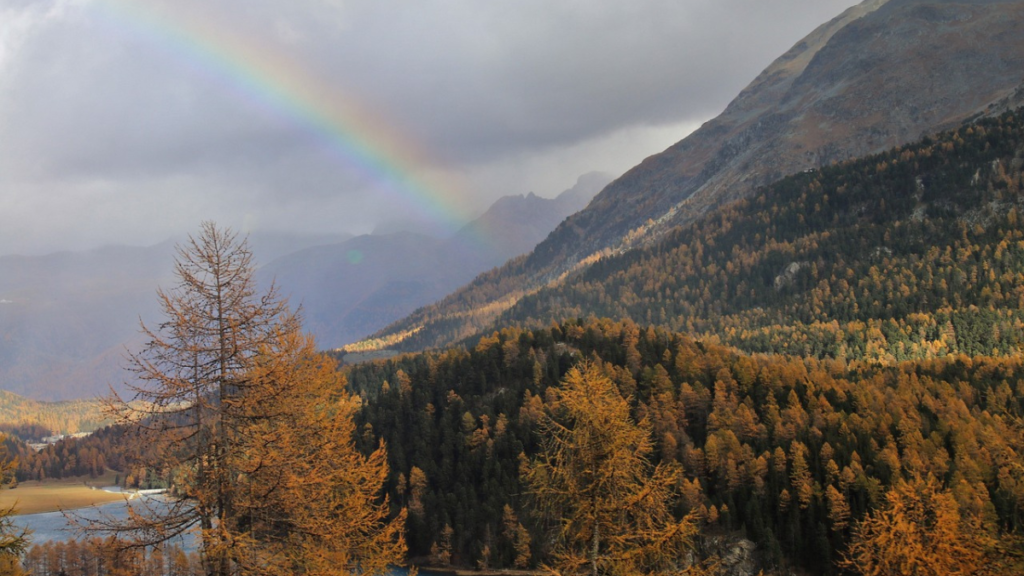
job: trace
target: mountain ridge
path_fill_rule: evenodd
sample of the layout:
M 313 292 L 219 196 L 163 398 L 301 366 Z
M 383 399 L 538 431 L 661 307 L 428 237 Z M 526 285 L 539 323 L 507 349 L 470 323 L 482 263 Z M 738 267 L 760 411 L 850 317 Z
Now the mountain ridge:
M 814 169 L 834 161 L 875 153 L 977 117 L 994 115 L 1023 102 L 1021 78 L 1024 67 L 1024 7 L 1020 3 L 978 0 L 968 3 L 916 0 L 867 0 L 817 29 L 769 66 L 720 115 L 662 153 L 648 158 L 606 187 L 587 207 L 558 227 L 526 257 L 511 262 L 499 272 L 480 277 L 434 306 L 422 309 L 372 336 L 380 341 L 400 342 L 400 335 L 423 331 L 436 333 L 431 345 L 447 345 L 481 329 L 512 303 L 606 257 L 657 241 L 671 229 L 694 221 L 714 207 L 745 196 L 784 175 Z
M 1015 295 L 1024 290 L 1024 279 L 1017 272 L 1024 256 L 1020 249 L 1019 214 L 1024 213 L 1024 127 L 1021 108 L 993 119 L 986 119 L 899 148 L 780 180 L 751 198 L 739 200 L 715 211 L 712 216 L 674 230 L 659 243 L 607 258 L 562 283 L 527 296 L 502 314 L 494 326 L 541 327 L 552 318 L 597 317 L 652 323 L 749 352 L 852 359 L 886 363 L 948 355 L 1014 355 L 1024 339 L 1021 302 Z

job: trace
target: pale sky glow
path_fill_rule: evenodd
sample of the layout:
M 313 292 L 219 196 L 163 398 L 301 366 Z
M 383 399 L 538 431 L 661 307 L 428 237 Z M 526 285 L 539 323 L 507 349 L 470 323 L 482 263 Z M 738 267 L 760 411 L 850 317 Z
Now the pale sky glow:
M 305 233 L 367 232 L 383 220 L 473 214 L 503 195 L 531 192 L 550 197 L 572 186 L 579 174 L 595 170 L 618 174 L 674 143 L 719 112 L 758 72 L 809 32 L 853 4 L 851 0 L 667 0 L 560 2 L 533 0 L 428 0 L 412 3 L 366 0 L 0 0 L 0 255 L 90 248 L 105 244 L 151 244 L 192 231 L 206 218 L 247 230 Z

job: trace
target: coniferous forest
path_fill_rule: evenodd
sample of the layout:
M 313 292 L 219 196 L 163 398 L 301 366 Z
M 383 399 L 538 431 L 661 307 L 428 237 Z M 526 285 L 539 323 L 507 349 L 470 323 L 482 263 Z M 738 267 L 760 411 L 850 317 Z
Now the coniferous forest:
M 297 566 L 313 574 L 348 553 L 316 534 L 345 517 L 345 492 L 317 484 L 319 497 L 341 499 L 310 517 L 270 491 L 267 500 L 232 493 L 279 482 L 297 499 L 310 489 L 289 470 L 304 469 L 357 486 L 380 537 L 417 564 L 441 567 L 550 569 L 567 574 L 642 570 L 720 574 L 723 542 L 748 537 L 766 571 L 824 574 L 956 573 L 1018 575 L 1024 566 L 1024 358 L 1019 351 L 1024 329 L 1024 236 L 1020 224 L 1024 118 L 1019 112 L 981 121 L 889 152 L 786 178 L 641 250 L 607 258 L 561 283 L 528 296 L 502 316 L 500 329 L 449 348 L 345 366 L 338 373 L 293 332 L 296 320 L 283 309 L 246 353 L 242 380 L 220 379 L 221 403 L 167 378 L 167 398 L 155 396 L 141 421 L 145 434 L 181 451 L 171 465 L 153 452 L 120 450 L 132 427 L 110 429 L 33 454 L 11 441 L 7 450 L 23 458 L 9 473 L 25 480 L 118 467 L 134 482 L 157 479 L 186 499 L 209 497 L 223 532 L 200 564 L 218 575 L 256 570 L 223 543 L 238 538 L 285 573 Z M 621 516 L 608 520 L 586 483 L 606 473 L 622 487 Z M 574 449 L 581 436 L 624 449 L 637 456 L 624 480 L 601 454 Z M 324 469 L 308 442 L 337 452 L 355 466 Z M 209 473 L 212 493 L 199 493 L 189 474 L 224 457 Z M 198 404 L 226 430 L 188 419 Z M 594 499 L 593 514 L 578 517 L 577 493 Z M 192 347 L 173 348 L 183 371 L 190 367 Z M 224 435 L 239 452 L 225 454 L 210 430 Z M 28 554 L 42 567 L 53 550 L 43 547 Z M 317 387 L 302 384 L 295 369 L 315 375 Z M 633 531 L 611 534 L 611 526 L 637 526 Z M 287 542 L 300 542 L 301 556 L 290 553 Z M 133 560 L 138 567 L 152 560 L 145 553 Z M 251 400 L 247 386 L 268 400 Z
M 1024 211 L 1021 183 L 1024 160 L 1024 120 L 1019 113 L 1008 113 L 866 158 L 851 160 L 786 178 L 757 192 L 753 197 L 722 207 L 648 247 L 602 258 L 578 274 L 520 299 L 492 324 L 475 326 L 473 313 L 458 314 L 414 333 L 403 345 L 414 348 L 457 340 L 468 332 L 486 333 L 507 325 L 544 326 L 554 318 L 597 316 L 661 325 L 702 338 L 714 337 L 746 351 L 885 361 L 932 357 L 949 353 L 1004 354 L 1017 349 L 1021 325 L 1020 218 Z M 500 277 L 483 276 L 463 295 L 469 308 L 492 287 L 507 291 Z
M 1021 186 L 1024 163 L 1024 120 L 1019 113 L 1010 113 L 874 156 L 787 178 L 674 234 L 671 238 L 640 252 L 607 259 L 563 286 L 527 298 L 505 316 L 503 322 L 543 323 L 543 318 L 575 313 L 658 324 L 703 337 L 716 337 L 745 351 L 890 362 L 960 353 L 971 355 L 1001 355 L 1017 351 L 1020 342 L 1024 288 L 1021 216 L 1024 206 Z
M 760 545 L 769 566 L 799 565 L 815 573 L 837 573 L 836 562 L 849 547 L 855 524 L 882 506 L 899 482 L 934 481 L 956 502 L 963 528 L 949 537 L 961 539 L 974 533 L 967 521 L 978 520 L 994 546 L 1013 546 L 1007 538 L 1019 529 L 1024 496 L 1020 464 L 1024 442 L 1019 414 L 1024 398 L 1024 366 L 1020 357 L 953 357 L 890 364 L 783 356 L 752 356 L 665 330 L 603 320 L 574 321 L 534 331 L 509 329 L 481 340 L 473 349 L 421 354 L 382 364 L 352 367 L 349 382 L 365 398 L 359 429 L 367 448 L 381 435 L 387 443 L 392 473 L 387 486 L 393 502 L 409 507 L 408 536 L 410 554 L 471 566 L 512 567 L 521 539 L 509 523 L 520 522 L 530 534 L 531 563 L 546 559 L 544 525 L 519 471 L 524 462 L 535 457 L 541 439 L 537 426 L 547 408 L 558 401 L 554 388 L 569 369 L 583 361 L 594 362 L 628 399 L 633 419 L 651 422 L 656 462 L 677 462 L 682 468 L 676 514 L 697 511 L 704 536 L 739 531 Z
M 391 446 L 389 494 L 409 506 L 408 540 L 411 554 L 468 566 L 513 566 L 522 540 L 509 526 L 513 520 L 527 528 L 533 562 L 547 558 L 545 523 L 522 480 L 521 466 L 535 457 L 545 407 L 559 402 L 553 390 L 572 365 L 595 361 L 631 403 L 633 418 L 651 423 L 658 462 L 678 462 L 684 471 L 676 513 L 698 512 L 704 534 L 742 533 L 758 544 L 769 567 L 798 566 L 819 574 L 855 571 L 871 564 L 856 556 L 858 528 L 898 504 L 899 495 L 927 493 L 956 502 L 958 533 L 944 535 L 961 543 L 978 534 L 988 540 L 969 545 L 1012 563 L 1021 549 L 1012 543 L 1020 527 L 1022 381 L 1019 374 L 1024 282 L 1020 224 L 1024 121 L 1012 112 L 877 155 L 793 176 L 712 214 L 644 249 L 606 258 L 560 284 L 526 297 L 502 315 L 492 336 L 466 340 L 461 348 L 350 368 L 349 382 L 365 399 L 361 428 L 367 447 L 380 436 Z

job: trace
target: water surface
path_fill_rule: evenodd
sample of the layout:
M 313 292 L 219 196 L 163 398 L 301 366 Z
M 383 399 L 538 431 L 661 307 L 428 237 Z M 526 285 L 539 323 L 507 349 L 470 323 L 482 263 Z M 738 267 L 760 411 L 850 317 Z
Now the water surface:
M 31 545 L 45 542 L 87 538 L 94 536 L 104 536 L 103 532 L 84 533 L 76 528 L 75 523 L 86 524 L 90 521 L 105 518 L 121 521 L 128 520 L 129 506 L 141 512 L 144 506 L 157 506 L 168 501 L 164 495 L 139 495 L 129 500 L 119 501 L 74 510 L 66 513 L 56 512 L 12 516 L 12 524 L 17 527 L 30 529 L 32 533 L 29 537 Z M 177 544 L 183 545 L 188 549 L 195 549 L 195 536 L 190 534 L 187 538 L 177 540 Z M 69 516 L 76 519 L 74 522 Z

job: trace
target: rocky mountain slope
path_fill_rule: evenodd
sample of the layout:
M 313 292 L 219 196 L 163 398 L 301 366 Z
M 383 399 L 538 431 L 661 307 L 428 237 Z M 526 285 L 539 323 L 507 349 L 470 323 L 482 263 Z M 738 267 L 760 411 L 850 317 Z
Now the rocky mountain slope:
M 955 126 L 970 118 L 999 113 L 1024 102 L 1024 3 L 994 0 L 867 0 L 817 29 L 769 66 L 716 118 L 661 154 L 652 156 L 606 187 L 586 209 L 563 223 L 528 256 L 480 278 L 435 306 L 426 308 L 376 335 L 378 342 L 394 345 L 413 333 L 420 335 L 407 348 L 441 345 L 475 333 L 524 296 L 604 257 L 656 241 L 677 225 L 689 223 L 716 206 L 745 196 L 785 175 L 876 152 Z

